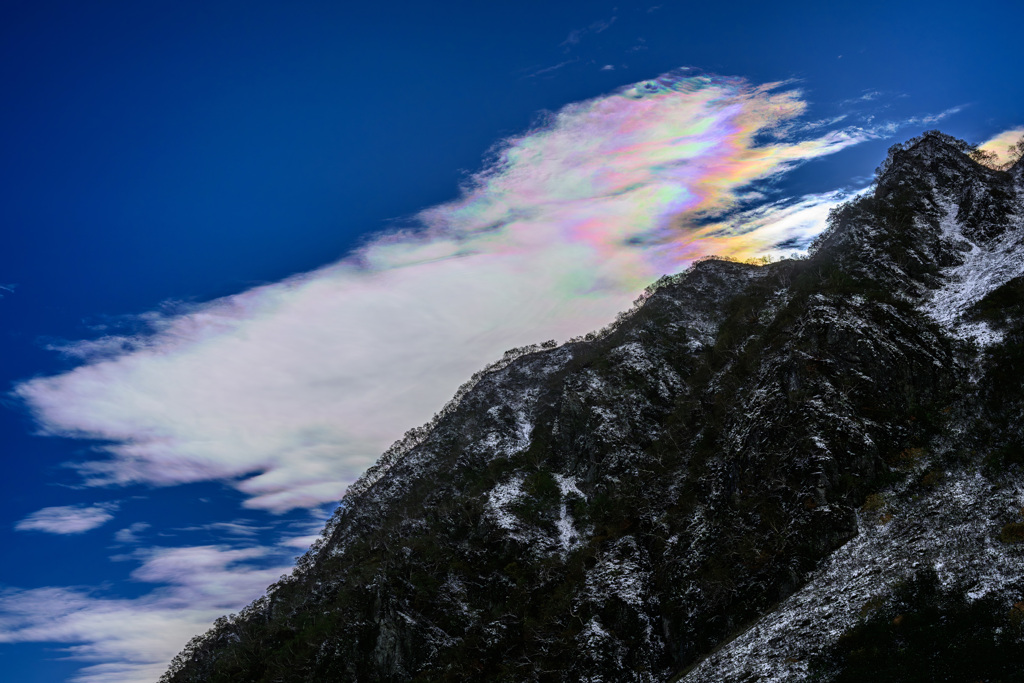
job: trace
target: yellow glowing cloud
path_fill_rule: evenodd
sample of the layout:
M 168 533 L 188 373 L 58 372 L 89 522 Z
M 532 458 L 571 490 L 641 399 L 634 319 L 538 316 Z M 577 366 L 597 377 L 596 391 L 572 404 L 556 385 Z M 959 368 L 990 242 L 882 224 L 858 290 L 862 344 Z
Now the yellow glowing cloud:
M 1010 148 L 1020 141 L 1024 140 L 1024 127 L 1019 127 L 1002 132 L 989 140 L 978 146 L 980 150 L 996 155 L 996 164 L 1005 164 L 1020 157 L 1021 151 L 1017 151 L 1015 155 L 1010 153 Z

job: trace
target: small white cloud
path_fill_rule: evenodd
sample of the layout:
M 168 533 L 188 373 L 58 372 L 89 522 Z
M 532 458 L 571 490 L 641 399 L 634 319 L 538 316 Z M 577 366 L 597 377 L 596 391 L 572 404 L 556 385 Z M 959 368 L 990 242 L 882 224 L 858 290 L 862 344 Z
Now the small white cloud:
M 113 513 L 118 507 L 118 503 L 101 503 L 88 506 L 83 505 L 47 507 L 37 511 L 15 524 L 15 529 L 21 531 L 40 531 L 55 534 L 79 534 L 97 528 L 113 518 Z
M 611 71 L 615 69 L 614 65 L 608 64 L 607 64 L 601 67 L 602 72 L 603 71 Z
M 140 539 L 139 534 L 149 528 L 150 524 L 143 522 L 137 522 L 126 528 L 121 529 L 116 532 L 114 538 L 117 543 L 128 544 L 138 543 Z

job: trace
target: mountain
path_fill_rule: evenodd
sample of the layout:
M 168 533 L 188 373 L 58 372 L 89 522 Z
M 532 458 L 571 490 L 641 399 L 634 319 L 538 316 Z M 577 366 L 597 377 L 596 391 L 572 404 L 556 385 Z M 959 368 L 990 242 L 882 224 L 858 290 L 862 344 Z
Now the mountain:
M 1024 262 L 1024 164 L 997 171 L 972 161 L 965 143 L 933 131 L 889 150 L 873 192 L 835 210 L 808 258 L 759 266 L 710 258 L 651 287 L 632 310 L 602 332 L 564 344 L 517 350 L 476 378 L 432 423 L 399 443 L 348 493 L 317 543 L 266 596 L 188 644 L 162 681 L 671 681 L 1024 680 L 1017 661 L 1024 636 Z

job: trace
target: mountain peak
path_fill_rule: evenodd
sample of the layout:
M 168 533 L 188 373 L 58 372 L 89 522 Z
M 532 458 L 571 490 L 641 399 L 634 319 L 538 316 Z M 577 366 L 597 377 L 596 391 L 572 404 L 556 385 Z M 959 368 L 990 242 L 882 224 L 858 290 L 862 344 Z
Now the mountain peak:
M 910 182 L 925 173 L 945 172 L 964 173 L 984 168 L 972 160 L 969 155 L 973 148 L 966 142 L 933 129 L 904 142 L 895 144 L 889 148 L 886 158 L 876 171 L 876 194 L 880 191 L 884 194 L 896 186 Z
M 658 282 L 634 310 L 600 333 L 512 358 L 482 374 L 453 407 L 390 458 L 336 513 L 316 551 L 251 607 L 189 644 L 163 679 L 167 682 L 409 680 L 687 681 L 844 679 L 841 633 L 875 639 L 856 630 L 862 619 L 898 602 L 910 629 L 931 619 L 983 631 L 992 646 L 986 665 L 1016 667 L 1024 636 L 1006 616 L 1024 589 L 1019 547 L 1022 482 L 1024 306 L 1018 304 L 1024 247 L 1019 188 L 1009 175 L 975 165 L 953 137 L 930 133 L 890 150 L 875 193 L 839 208 L 811 257 L 758 266 L 712 259 Z M 959 331 L 967 320 L 998 327 L 981 354 Z M 1001 669 L 963 667 L 962 653 L 950 660 L 963 680 L 998 679 Z M 926 585 L 931 567 L 940 568 L 942 589 L 902 596 L 900 585 Z M 950 659 L 924 636 L 913 656 L 926 663 Z M 966 611 L 967 588 L 995 607 Z M 943 595 L 942 606 L 919 597 Z M 879 672 L 892 662 L 871 660 Z

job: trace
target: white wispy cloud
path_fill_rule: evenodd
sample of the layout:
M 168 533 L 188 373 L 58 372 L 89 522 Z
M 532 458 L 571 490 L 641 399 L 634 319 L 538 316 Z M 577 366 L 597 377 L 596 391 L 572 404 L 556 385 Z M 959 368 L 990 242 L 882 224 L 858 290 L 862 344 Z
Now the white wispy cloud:
M 572 59 L 566 60 L 556 64 L 540 68 L 530 72 L 526 76 L 526 78 L 531 78 L 551 73 L 575 63 L 577 63 L 581 60 L 577 57 Z
M 47 642 L 68 644 L 63 651 L 68 658 L 90 663 L 70 679 L 77 683 L 133 683 L 158 680 L 172 659 L 195 634 L 204 632 L 217 617 L 242 608 L 291 567 L 281 564 L 266 566 L 274 554 L 266 548 L 229 548 L 222 546 L 149 549 L 135 554 L 143 563 L 131 574 L 134 580 L 158 585 L 150 592 L 136 599 L 110 598 L 89 590 L 52 587 L 24 590 L 12 589 L 0 590 L 0 643 Z
M 845 99 L 839 102 L 839 107 L 847 107 L 851 105 L 855 105 L 874 101 L 883 96 L 883 92 L 876 90 L 865 90 L 861 95 L 856 97 Z
M 306 550 L 319 538 L 319 534 L 309 534 L 307 535 L 288 538 L 283 540 L 282 544 L 288 547 L 299 549 L 304 552 Z
M 826 222 L 831 209 L 866 192 L 868 187 L 854 191 L 840 190 L 812 194 L 762 203 L 747 209 L 730 213 L 702 228 L 703 233 L 720 237 L 737 237 L 748 234 L 759 243 L 758 252 L 763 256 L 774 258 L 785 258 L 804 252 Z M 728 249 L 723 249 L 719 253 L 726 256 L 732 255 Z
M 600 34 L 612 26 L 616 21 L 618 17 L 613 16 L 608 19 L 596 20 L 586 27 L 572 30 L 560 45 L 569 48 L 580 43 L 583 37 L 589 34 Z
M 129 527 L 120 529 L 115 533 L 114 538 L 115 542 L 123 544 L 134 544 L 140 541 L 140 534 L 150 528 L 150 524 L 143 522 L 132 523 Z
M 931 125 L 939 122 L 962 111 L 966 107 L 963 105 L 958 105 L 935 114 L 927 114 L 908 117 L 903 119 L 872 124 L 869 130 L 874 134 L 881 137 L 893 135 L 901 129 L 914 126 Z
M 44 433 L 101 440 L 107 456 L 76 465 L 86 485 L 153 484 L 222 480 L 248 495 L 246 506 L 279 511 L 331 502 L 406 429 L 426 422 L 471 374 L 512 347 L 553 339 L 563 340 L 603 326 L 629 304 L 646 284 L 710 252 L 752 257 L 773 246 L 778 231 L 767 214 L 750 230 L 708 232 L 705 217 L 732 208 L 751 183 L 873 137 L 860 129 L 833 130 L 809 137 L 756 144 L 767 132 L 777 135 L 806 108 L 798 92 L 731 79 L 674 73 L 562 109 L 536 129 L 505 140 L 494 149 L 494 160 L 468 183 L 459 199 L 420 213 L 418 230 L 382 236 L 342 261 L 313 272 L 201 305 L 179 314 L 151 313 L 143 317 L 150 334 L 113 336 L 64 348 L 86 360 L 71 372 L 21 383 L 14 391 L 30 407 Z M 812 233 L 823 226 L 801 223 L 799 229 Z
M 19 531 L 39 531 L 54 534 L 80 534 L 101 526 L 113 518 L 113 513 L 118 509 L 118 504 L 112 502 L 89 505 L 56 506 L 40 509 L 15 524 L 15 529 Z
M 268 526 L 259 526 L 251 523 L 245 520 L 237 520 L 230 522 L 214 522 L 197 526 L 180 528 L 179 531 L 207 531 L 230 536 L 235 536 L 254 537 L 261 531 L 265 531 L 273 528 Z

